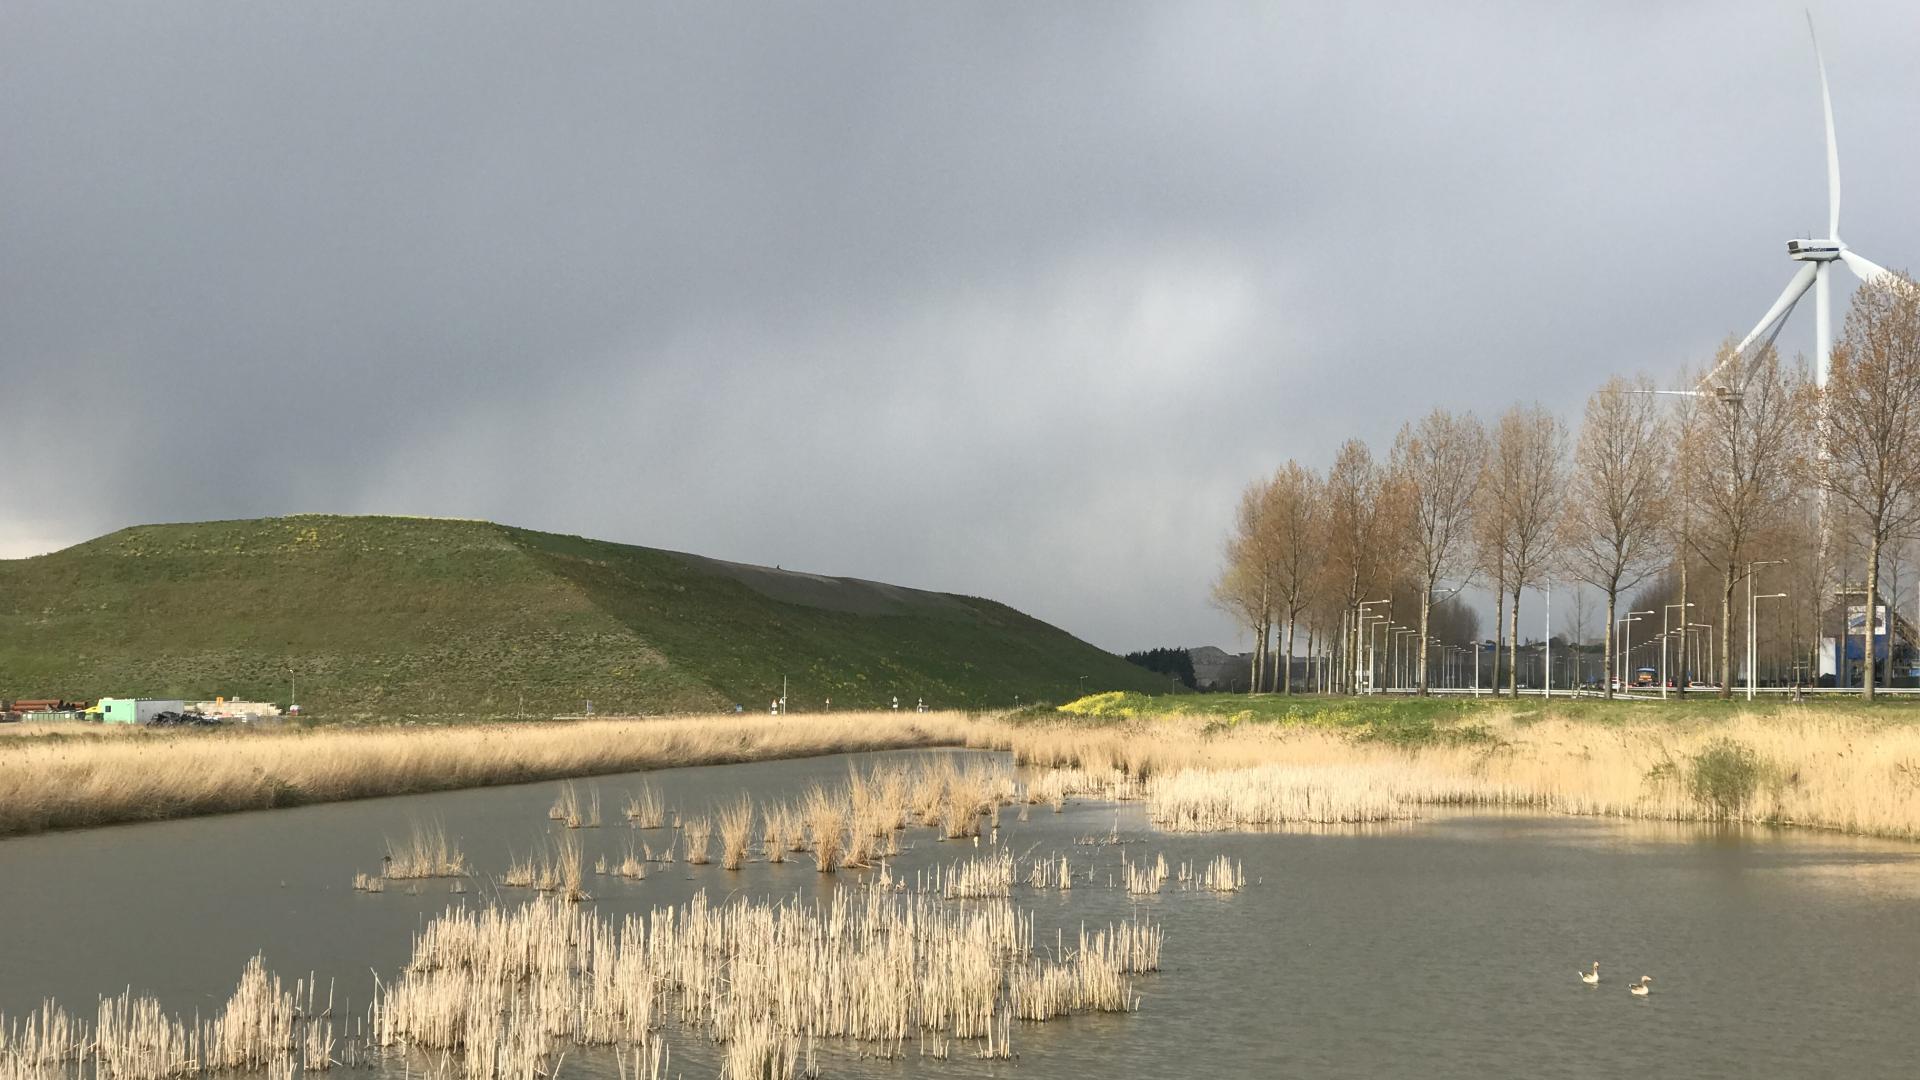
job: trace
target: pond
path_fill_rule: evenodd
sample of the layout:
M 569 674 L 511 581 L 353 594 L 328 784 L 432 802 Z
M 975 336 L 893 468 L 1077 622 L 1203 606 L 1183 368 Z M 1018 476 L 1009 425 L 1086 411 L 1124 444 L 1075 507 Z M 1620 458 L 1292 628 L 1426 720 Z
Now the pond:
M 1920 852 L 1908 845 L 1806 833 L 1526 816 L 1448 816 L 1386 830 L 1167 835 L 1151 828 L 1140 805 L 1073 800 L 1059 815 L 1039 805 L 1025 822 L 1005 809 L 998 841 L 1020 855 L 1064 852 L 1095 880 L 1066 894 L 1015 886 L 1014 905 L 1033 911 L 1039 938 L 1143 915 L 1165 928 L 1162 971 L 1136 977 L 1141 1009 L 1014 1026 L 1015 1061 L 948 1060 L 869 1061 L 822 1044 L 823 1076 L 1117 1076 L 1328 1077 L 1655 1074 L 1691 1076 L 1920 1074 Z M 51 997 L 86 1018 L 98 996 L 134 988 L 186 1016 L 217 1010 L 256 951 L 286 980 L 312 972 L 350 1009 L 364 1015 L 375 971 L 389 979 L 406 960 L 412 935 L 451 904 L 522 903 L 528 893 L 474 881 L 458 896 L 443 879 L 356 893 L 354 873 L 377 873 L 387 840 L 403 841 L 416 824 L 443 824 L 480 875 L 498 878 L 511 859 L 566 831 L 546 818 L 560 785 L 543 783 L 80 831 L 0 841 L 0 1013 L 17 1018 Z M 927 758 L 912 752 L 693 768 L 578 782 L 601 795 L 605 825 L 576 831 L 590 864 L 603 853 L 618 862 L 632 836 L 619 807 L 643 779 L 688 815 L 750 794 L 761 802 L 844 781 L 850 765 Z M 645 881 L 589 876 L 592 909 L 613 917 L 707 896 L 820 897 L 859 874 L 820 875 L 803 856 L 782 864 L 652 866 Z M 1106 885 L 1122 861 L 1162 855 L 1173 865 L 1227 855 L 1243 864 L 1248 888 L 1232 895 L 1170 890 L 1138 898 Z M 893 867 L 897 877 L 991 849 L 914 827 Z M 668 1026 L 675 1074 L 716 1076 L 714 1048 Z M 560 1075 L 613 1076 L 611 1054 L 570 1053 Z M 1588 988 L 1574 973 L 1599 960 L 1602 983 Z M 1625 985 L 1650 973 L 1655 993 L 1636 999 Z M 1116 835 L 1123 844 L 1076 844 Z

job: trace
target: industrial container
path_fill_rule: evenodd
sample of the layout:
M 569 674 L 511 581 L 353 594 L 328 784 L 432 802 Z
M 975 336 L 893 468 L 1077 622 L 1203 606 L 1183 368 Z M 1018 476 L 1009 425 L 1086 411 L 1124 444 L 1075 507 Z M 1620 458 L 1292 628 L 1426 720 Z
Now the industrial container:
M 98 704 L 100 719 L 107 723 L 144 724 L 160 713 L 169 712 L 184 712 L 185 701 L 176 699 L 134 699 L 102 698 Z

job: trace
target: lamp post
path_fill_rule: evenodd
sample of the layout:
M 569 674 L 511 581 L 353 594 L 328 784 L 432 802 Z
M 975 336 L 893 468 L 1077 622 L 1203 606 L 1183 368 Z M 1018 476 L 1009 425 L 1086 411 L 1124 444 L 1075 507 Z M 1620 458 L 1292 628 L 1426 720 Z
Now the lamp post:
M 1756 636 L 1753 632 L 1753 620 L 1755 616 L 1754 574 L 1757 567 L 1773 565 L 1784 565 L 1785 560 L 1758 560 L 1749 562 L 1746 579 L 1747 599 L 1748 645 L 1746 663 L 1747 700 L 1753 700 L 1753 693 L 1757 665 Z M 1869 622 L 1871 622 L 1871 611 L 1869 611 Z
M 1544 637 L 1543 642 L 1543 695 L 1545 699 L 1551 700 L 1552 671 L 1551 666 L 1551 588 L 1548 584 L 1543 590 Z
M 1661 641 L 1661 661 L 1660 665 L 1661 695 L 1662 700 L 1666 700 L 1668 696 L 1669 671 L 1668 658 L 1669 611 L 1675 608 L 1683 608 L 1683 620 L 1685 616 L 1685 609 L 1694 606 L 1690 600 L 1686 602 L 1665 605 L 1662 610 L 1663 627 Z
M 1397 658 L 1399 684 L 1404 691 L 1409 685 L 1409 672 L 1413 665 L 1409 652 L 1405 647 L 1407 635 L 1418 635 L 1418 629 L 1407 627 L 1400 627 L 1393 630 L 1393 652 Z
M 1353 690 L 1356 694 L 1360 692 L 1360 685 L 1365 676 L 1365 661 L 1363 657 L 1367 635 L 1366 624 L 1368 617 L 1366 609 L 1373 605 L 1390 603 L 1390 598 L 1360 602 L 1355 605 L 1357 614 L 1354 627 L 1355 631 L 1353 644 L 1354 648 Z
M 1757 665 L 1757 631 L 1755 620 L 1757 610 L 1756 601 L 1774 598 L 1783 598 L 1788 594 L 1782 593 L 1753 595 L 1751 591 L 1751 580 L 1749 578 L 1748 647 L 1747 700 L 1754 701 Z
M 1622 651 L 1622 671 L 1618 674 L 1623 693 L 1630 684 L 1629 674 L 1632 669 L 1630 624 L 1644 616 L 1650 616 L 1655 613 L 1649 609 L 1645 611 L 1631 612 L 1618 620 L 1623 629 L 1625 644 Z
M 1685 624 L 1688 629 L 1701 631 L 1706 643 L 1704 647 L 1700 649 L 1700 655 L 1706 656 L 1707 666 L 1706 675 L 1709 686 L 1713 684 L 1715 671 L 1715 652 L 1712 647 L 1713 639 L 1712 633 L 1714 626 L 1710 623 L 1690 623 Z

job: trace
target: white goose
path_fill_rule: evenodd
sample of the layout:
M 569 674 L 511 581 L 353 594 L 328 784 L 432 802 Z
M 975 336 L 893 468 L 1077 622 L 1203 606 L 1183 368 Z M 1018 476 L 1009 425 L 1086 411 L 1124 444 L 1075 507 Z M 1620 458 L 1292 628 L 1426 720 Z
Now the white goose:
M 1584 984 L 1591 985 L 1596 985 L 1599 981 L 1599 963 L 1594 961 L 1590 972 L 1578 972 L 1579 977 Z
M 1643 975 L 1638 983 L 1629 984 L 1629 989 L 1631 993 L 1637 996 L 1646 996 L 1650 993 L 1650 989 L 1648 985 L 1652 980 L 1651 976 Z

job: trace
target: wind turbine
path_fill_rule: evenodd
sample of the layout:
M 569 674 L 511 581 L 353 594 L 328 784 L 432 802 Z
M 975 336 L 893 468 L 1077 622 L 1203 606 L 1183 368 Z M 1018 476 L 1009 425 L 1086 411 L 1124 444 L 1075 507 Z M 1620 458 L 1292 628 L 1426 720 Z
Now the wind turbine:
M 1825 68 L 1810 12 L 1806 15 L 1820 77 L 1824 112 L 1829 199 L 1828 237 L 1821 239 L 1794 239 L 1787 242 L 1788 257 L 1802 264 L 1773 305 L 1736 347 L 1732 355 L 1702 380 L 1701 387 L 1713 382 L 1728 364 L 1745 359 L 1756 341 L 1770 342 L 1778 334 L 1788 315 L 1809 289 L 1815 292 L 1816 384 L 1824 388 L 1828 379 L 1832 341 L 1829 279 L 1835 262 L 1842 262 L 1862 282 L 1872 284 L 1890 271 L 1851 250 L 1839 237 L 1841 185 L 1832 105 Z M 1737 388 L 1717 387 L 1715 391 L 1683 391 L 1679 393 L 1737 393 Z

